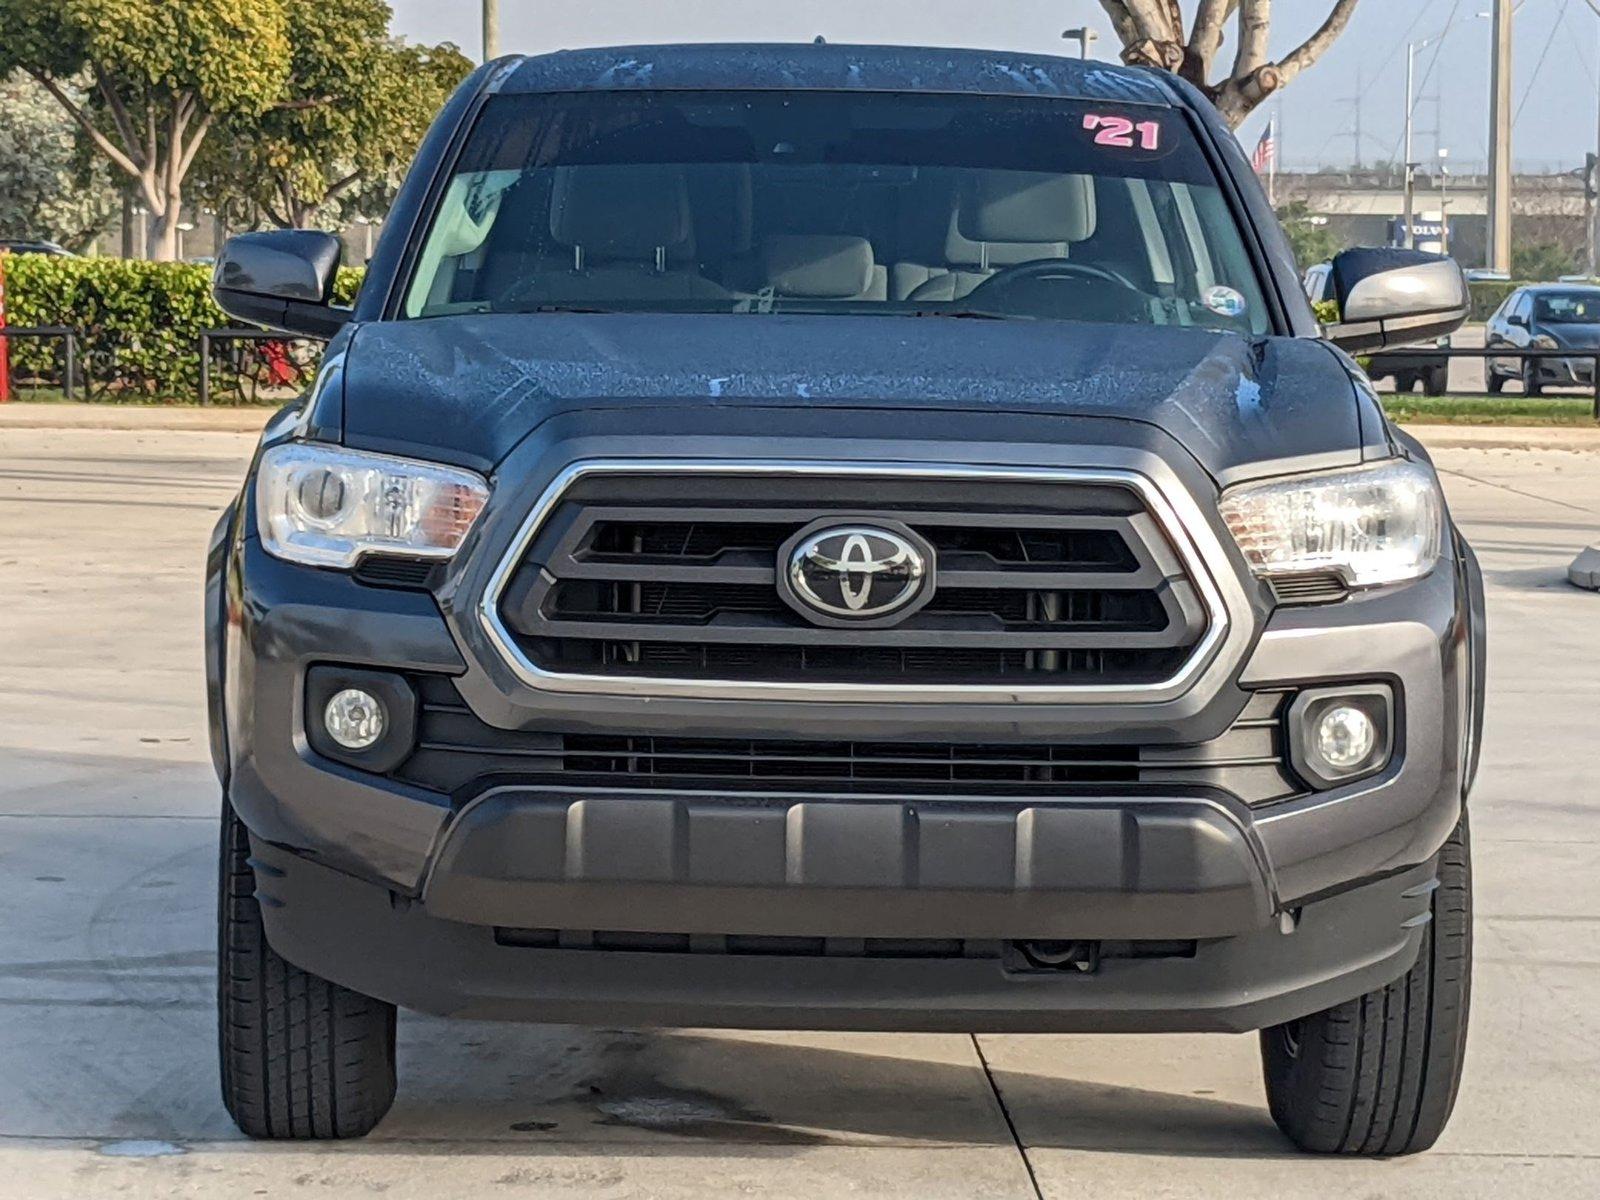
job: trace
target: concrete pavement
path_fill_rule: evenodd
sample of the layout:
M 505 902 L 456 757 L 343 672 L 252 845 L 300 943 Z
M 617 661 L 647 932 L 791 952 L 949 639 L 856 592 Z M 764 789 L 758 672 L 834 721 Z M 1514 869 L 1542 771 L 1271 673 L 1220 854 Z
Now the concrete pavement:
M 32 429 L 0 424 L 0 962 L 0 1197 L 297 1195 L 718 1196 L 892 1197 L 1249 1196 L 1561 1197 L 1600 1194 L 1600 804 L 1592 782 L 1600 598 L 1565 583 L 1567 562 L 1600 528 L 1600 450 L 1441 449 L 1453 505 L 1474 538 L 1489 574 L 1492 648 L 1489 727 L 1474 814 L 1479 889 L 1478 982 L 1467 1079 L 1454 1125 L 1434 1154 L 1396 1163 L 1329 1162 L 1288 1154 L 1262 1104 L 1253 1039 L 898 1036 L 619 1031 L 479 1025 L 401 1018 L 401 1101 L 372 1140 L 334 1147 L 259 1147 L 238 1139 L 217 1100 L 211 1003 L 216 787 L 206 755 L 199 648 L 199 574 L 206 531 L 238 481 L 252 438 L 238 433 Z

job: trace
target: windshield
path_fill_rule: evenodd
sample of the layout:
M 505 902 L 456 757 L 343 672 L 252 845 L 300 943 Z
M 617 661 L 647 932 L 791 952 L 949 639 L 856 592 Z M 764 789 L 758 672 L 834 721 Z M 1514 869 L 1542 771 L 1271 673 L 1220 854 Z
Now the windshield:
M 1540 294 L 1536 299 L 1535 313 L 1537 322 L 1549 324 L 1600 324 L 1600 290 Z
M 763 314 L 801 312 L 1049 318 L 1267 332 L 1268 314 L 1233 215 L 1183 115 L 1170 109 L 1049 99 L 821 92 L 623 92 L 497 96 L 479 119 L 435 211 L 403 307 L 412 318 L 468 312 L 629 311 Z

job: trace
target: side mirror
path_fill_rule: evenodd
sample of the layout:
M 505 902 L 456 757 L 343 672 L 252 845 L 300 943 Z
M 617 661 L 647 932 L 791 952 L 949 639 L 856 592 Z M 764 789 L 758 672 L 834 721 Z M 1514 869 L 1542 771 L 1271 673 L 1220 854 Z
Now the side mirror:
M 349 320 L 351 310 L 332 307 L 331 298 L 343 247 L 338 238 L 330 233 L 302 230 L 281 230 L 242 234 L 229 239 L 215 263 L 212 290 L 218 305 L 232 318 L 292 334 L 322 338 L 331 337 Z
M 1363 353 L 1449 335 L 1465 323 L 1470 311 L 1470 294 L 1464 273 L 1452 258 L 1408 249 L 1350 249 L 1333 258 L 1332 279 L 1341 321 L 1327 329 L 1328 340 L 1352 353 Z
M 1522 313 L 1509 314 L 1505 319 L 1507 325 L 1523 328 L 1528 328 L 1528 322 L 1526 317 Z

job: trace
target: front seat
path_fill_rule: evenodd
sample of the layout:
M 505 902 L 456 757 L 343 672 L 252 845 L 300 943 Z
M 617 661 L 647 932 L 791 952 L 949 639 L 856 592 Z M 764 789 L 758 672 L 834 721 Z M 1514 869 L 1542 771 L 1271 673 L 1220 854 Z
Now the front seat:
M 1071 245 L 1091 239 L 1097 226 L 1095 184 L 1091 176 L 989 171 L 966 189 L 952 218 L 946 245 L 947 268 L 927 267 L 912 263 L 896 264 L 894 277 L 896 295 L 904 300 L 946 302 L 963 298 L 1005 267 L 1039 260 L 1068 258 Z
M 728 298 L 729 292 L 682 264 L 694 260 L 693 223 L 686 177 L 679 166 L 577 166 L 556 168 L 550 200 L 550 229 L 554 241 L 569 257 L 564 263 L 551 263 L 532 280 L 529 290 L 539 299 L 558 302 L 696 299 Z
M 888 269 L 876 264 L 871 243 L 864 237 L 824 234 L 793 234 L 768 237 L 762 244 L 761 262 L 762 290 L 776 297 L 842 301 L 886 300 L 888 291 Z

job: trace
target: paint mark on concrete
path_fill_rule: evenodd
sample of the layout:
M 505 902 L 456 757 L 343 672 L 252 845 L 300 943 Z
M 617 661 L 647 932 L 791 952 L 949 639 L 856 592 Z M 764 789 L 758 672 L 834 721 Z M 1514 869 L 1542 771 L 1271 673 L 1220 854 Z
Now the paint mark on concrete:
M 144 1139 L 125 1140 L 103 1143 L 98 1148 L 100 1153 L 106 1156 L 128 1158 L 150 1158 L 181 1155 L 188 1153 L 186 1149 L 174 1143 L 162 1140 Z

